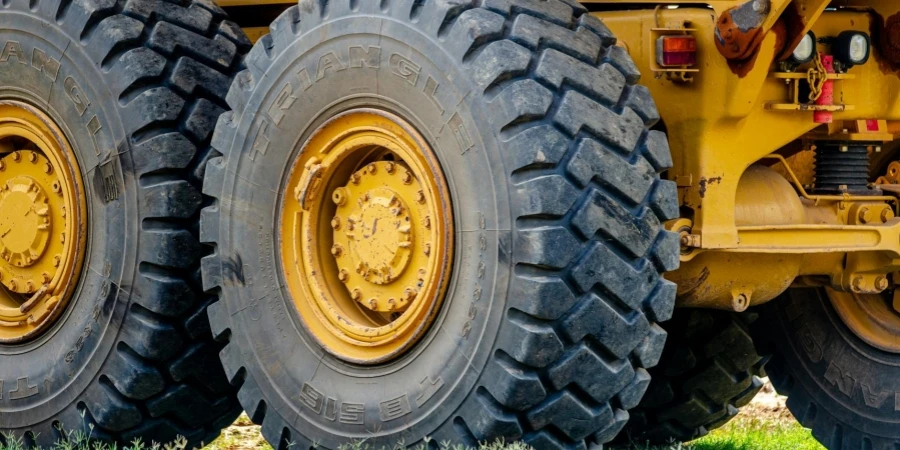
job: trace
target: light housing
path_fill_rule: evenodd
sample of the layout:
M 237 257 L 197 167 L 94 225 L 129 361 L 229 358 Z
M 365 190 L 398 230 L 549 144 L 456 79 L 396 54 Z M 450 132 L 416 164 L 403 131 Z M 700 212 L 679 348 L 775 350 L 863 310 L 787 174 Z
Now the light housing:
M 695 65 L 697 60 L 696 53 L 696 40 L 694 36 L 686 35 L 665 35 L 659 37 L 656 42 L 656 54 L 657 64 L 661 67 L 687 67 Z
M 871 40 L 867 33 L 859 31 L 844 31 L 835 38 L 832 45 L 832 52 L 835 58 L 847 67 L 864 64 L 868 61 L 871 51 Z
M 813 60 L 817 53 L 817 43 L 815 34 L 810 30 L 801 40 L 793 51 L 790 58 L 791 62 L 798 64 L 804 64 Z

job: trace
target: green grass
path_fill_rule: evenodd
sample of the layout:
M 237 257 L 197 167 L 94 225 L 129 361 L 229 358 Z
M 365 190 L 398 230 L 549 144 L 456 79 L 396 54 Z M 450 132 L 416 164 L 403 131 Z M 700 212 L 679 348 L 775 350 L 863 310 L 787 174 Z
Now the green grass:
M 802 427 L 794 421 L 784 422 L 768 421 L 748 418 L 734 421 L 692 444 L 691 450 L 824 450 L 824 447 L 813 438 L 810 431 Z
M 619 450 L 826 450 L 812 437 L 811 432 L 793 421 L 765 420 L 740 417 L 723 427 L 698 440 L 684 444 L 675 444 L 659 446 L 637 445 L 616 449 Z
M 619 447 L 619 450 L 825 450 L 822 446 L 815 441 L 810 432 L 792 421 L 766 420 L 740 417 L 724 427 L 699 440 L 685 444 L 674 444 L 661 446 L 635 445 L 628 447 Z M 225 431 L 221 437 L 203 450 L 273 450 L 259 435 L 258 428 L 252 426 L 243 415 L 235 426 Z M 0 446 L 0 450 L 119 450 L 116 446 L 109 446 L 94 440 L 89 432 L 66 432 L 67 440 L 60 442 L 48 449 L 29 449 L 21 439 L 6 436 L 6 444 Z M 186 450 L 186 442 L 182 439 L 167 444 L 147 443 L 136 441 L 120 450 Z M 392 448 L 374 448 L 363 440 L 346 445 L 341 450 L 397 450 L 405 448 L 402 442 L 397 444 Z M 529 450 L 529 447 L 521 443 L 498 443 L 484 445 L 477 450 Z M 447 443 L 440 443 L 441 450 L 474 450 Z

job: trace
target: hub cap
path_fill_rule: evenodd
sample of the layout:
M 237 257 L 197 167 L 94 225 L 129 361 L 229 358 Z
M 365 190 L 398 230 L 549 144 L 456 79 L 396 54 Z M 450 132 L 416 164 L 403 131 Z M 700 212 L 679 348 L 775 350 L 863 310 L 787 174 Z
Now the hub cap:
M 55 124 L 40 111 L 23 103 L 7 101 L 0 103 L 0 343 L 16 343 L 34 337 L 54 323 L 68 302 L 78 278 L 84 253 L 85 205 L 80 173 L 72 150 Z
M 828 295 L 835 309 L 845 324 L 860 338 L 875 347 L 888 352 L 900 354 L 900 290 L 895 290 L 891 296 L 887 290 L 884 294 L 860 294 L 841 292 L 829 289 Z
M 427 330 L 440 307 L 449 277 L 452 254 L 452 214 L 446 183 L 435 156 L 423 138 L 407 123 L 398 117 L 382 111 L 360 109 L 341 114 L 320 127 L 302 149 L 292 169 L 281 211 L 281 260 L 291 297 L 306 328 L 327 351 L 347 361 L 370 364 L 388 361 L 414 344 Z

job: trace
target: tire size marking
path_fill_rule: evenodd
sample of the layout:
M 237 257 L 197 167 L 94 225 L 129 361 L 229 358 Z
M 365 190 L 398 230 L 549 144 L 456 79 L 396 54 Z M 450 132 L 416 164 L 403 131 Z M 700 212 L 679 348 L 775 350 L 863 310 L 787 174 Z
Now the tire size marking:
M 366 404 L 362 402 L 349 402 L 327 396 L 309 383 L 304 383 L 300 390 L 299 399 L 304 406 L 314 413 L 331 422 L 337 421 L 344 424 L 353 425 L 364 425 L 366 417 Z M 409 392 L 383 401 L 378 402 L 378 417 L 382 423 L 389 422 L 405 416 L 412 412 L 412 405 Z M 445 383 L 440 376 L 435 377 L 425 376 L 419 384 L 419 392 L 413 397 L 416 407 L 420 409 L 443 388 Z
M 66 363 L 66 374 L 71 378 L 75 375 L 71 366 L 74 361 L 76 356 L 83 348 L 86 342 L 94 332 L 94 323 L 98 323 L 102 312 L 102 305 L 105 304 L 111 288 L 111 283 L 104 279 L 101 284 L 100 293 L 96 304 L 91 314 L 92 321 L 86 325 L 77 339 L 72 349 L 65 354 L 64 360 Z
M 824 331 L 817 327 L 813 327 L 804 319 L 804 305 L 792 299 L 784 309 L 788 319 L 792 324 L 800 341 L 800 345 L 809 360 L 815 364 L 827 359 L 828 364 L 824 376 L 825 380 L 849 399 L 853 399 L 855 393 L 859 392 L 865 405 L 874 409 L 881 409 L 893 397 L 893 410 L 900 413 L 900 391 L 893 392 L 882 388 L 875 388 L 866 381 L 866 377 L 860 372 L 862 366 L 843 353 L 835 358 L 826 358 L 828 354 L 824 351 L 827 337 Z

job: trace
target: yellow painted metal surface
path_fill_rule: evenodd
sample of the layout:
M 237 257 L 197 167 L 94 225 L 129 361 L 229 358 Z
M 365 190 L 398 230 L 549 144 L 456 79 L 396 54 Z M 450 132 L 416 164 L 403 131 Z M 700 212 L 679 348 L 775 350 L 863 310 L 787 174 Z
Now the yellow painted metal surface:
M 47 329 L 61 313 L 68 302 L 79 277 L 85 249 L 86 212 L 84 190 L 78 165 L 71 148 L 60 130 L 50 118 L 32 106 L 12 101 L 2 101 L 0 105 L 0 343 L 11 343 L 23 341 Z
M 453 252 L 453 218 L 446 182 L 436 158 L 425 140 L 407 123 L 398 117 L 382 111 L 359 109 L 337 116 L 319 128 L 304 146 L 294 163 L 281 213 L 282 261 L 291 296 L 307 330 L 331 353 L 346 360 L 367 364 L 387 361 L 411 346 L 426 332 L 441 304 L 449 277 Z

